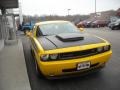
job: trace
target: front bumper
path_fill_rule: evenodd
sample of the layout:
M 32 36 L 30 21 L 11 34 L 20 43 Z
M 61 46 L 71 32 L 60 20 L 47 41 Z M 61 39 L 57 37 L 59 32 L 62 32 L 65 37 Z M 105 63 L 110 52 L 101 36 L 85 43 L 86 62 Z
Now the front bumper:
M 105 63 L 101 64 L 100 65 L 86 70 L 82 70 L 78 72 L 75 73 L 75 72 L 71 74 L 58 75 L 54 76 L 48 76 L 45 78 L 53 80 L 54 79 L 61 79 L 66 78 L 77 77 L 87 75 L 91 73 L 96 72 L 100 70 L 105 67 Z
M 40 61 L 39 60 L 38 65 L 42 73 L 45 77 L 55 77 L 64 76 L 68 76 L 77 74 L 81 74 L 81 73 L 90 71 L 91 70 L 96 69 L 104 65 L 109 59 L 112 53 L 112 51 L 108 51 L 106 52 L 92 56 L 81 58 L 69 60 L 61 60 L 57 61 L 45 62 Z M 90 68 L 88 69 L 81 70 L 77 71 L 77 64 L 83 62 L 87 62 L 88 60 L 91 64 Z

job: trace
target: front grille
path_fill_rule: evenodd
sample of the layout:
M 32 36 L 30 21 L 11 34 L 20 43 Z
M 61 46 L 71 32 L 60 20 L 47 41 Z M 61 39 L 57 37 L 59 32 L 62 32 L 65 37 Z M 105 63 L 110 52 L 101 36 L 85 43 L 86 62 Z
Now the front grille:
M 72 59 L 84 57 L 94 55 L 98 53 L 97 50 L 97 48 L 93 48 L 95 49 L 92 49 L 81 51 L 70 52 L 66 53 L 62 53 L 59 55 L 59 59 Z
M 55 59 L 51 59 L 51 57 L 47 58 L 49 59 L 45 61 L 50 61 L 63 60 L 68 60 L 73 59 L 82 58 L 86 57 L 91 56 L 102 53 L 109 51 L 111 48 L 109 44 L 108 50 L 105 50 L 103 45 L 102 50 L 103 51 L 99 51 L 98 48 L 95 48 L 81 51 L 77 51 L 64 53 L 59 53 L 57 58 Z

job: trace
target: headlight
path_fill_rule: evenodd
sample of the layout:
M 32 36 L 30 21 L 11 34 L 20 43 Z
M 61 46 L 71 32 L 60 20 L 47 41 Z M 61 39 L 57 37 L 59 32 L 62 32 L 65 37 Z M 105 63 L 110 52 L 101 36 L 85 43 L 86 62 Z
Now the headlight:
M 52 60 L 57 59 L 58 55 L 59 54 L 51 54 L 50 57 L 50 59 L 54 59 Z
M 119 23 L 115 23 L 115 25 L 119 25 Z
M 41 59 L 45 61 L 49 59 L 49 55 L 47 54 L 45 55 L 41 55 Z
M 110 45 L 105 45 L 107 46 L 99 47 L 97 48 L 97 52 L 102 52 L 110 50 Z
M 110 50 L 110 45 L 106 45 L 108 46 L 104 46 L 104 51 L 106 51 Z
M 98 49 L 97 47 L 97 52 L 102 52 L 103 51 L 103 47 L 99 47 Z

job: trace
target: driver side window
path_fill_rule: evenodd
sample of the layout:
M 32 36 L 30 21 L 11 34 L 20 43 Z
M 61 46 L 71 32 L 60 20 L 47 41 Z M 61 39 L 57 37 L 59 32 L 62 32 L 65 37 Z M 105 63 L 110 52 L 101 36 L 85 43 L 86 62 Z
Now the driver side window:
M 36 37 L 37 37 L 41 36 L 41 33 L 39 27 L 37 27 L 36 32 Z
M 34 37 L 35 35 L 36 37 L 36 32 L 37 26 L 34 26 L 33 29 L 32 33 Z

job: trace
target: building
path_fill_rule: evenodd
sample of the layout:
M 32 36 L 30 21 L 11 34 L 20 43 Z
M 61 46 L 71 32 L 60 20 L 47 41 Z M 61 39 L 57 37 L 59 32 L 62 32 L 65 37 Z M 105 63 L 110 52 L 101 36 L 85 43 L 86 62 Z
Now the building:
M 117 16 L 120 17 L 120 7 L 117 11 Z
M 112 10 L 108 10 L 110 11 L 97 12 L 95 15 L 95 13 L 91 13 L 90 16 L 89 20 L 110 20 L 111 15 L 112 16 L 115 16 L 116 15 L 116 11 Z
M 0 0 L 0 50 L 3 45 L 2 43 L 4 43 L 4 41 L 10 39 L 10 33 L 8 32 L 12 32 L 12 37 L 15 37 L 15 20 L 13 12 L 12 8 L 13 9 L 14 8 L 18 8 L 18 0 Z

